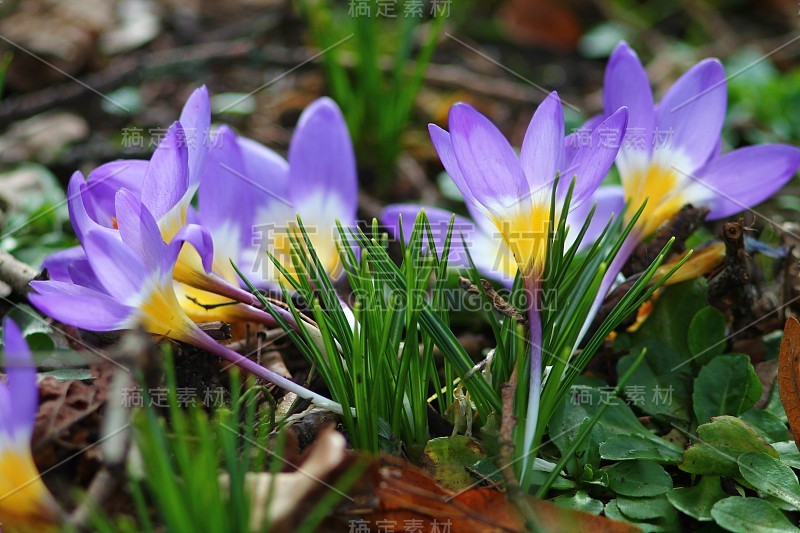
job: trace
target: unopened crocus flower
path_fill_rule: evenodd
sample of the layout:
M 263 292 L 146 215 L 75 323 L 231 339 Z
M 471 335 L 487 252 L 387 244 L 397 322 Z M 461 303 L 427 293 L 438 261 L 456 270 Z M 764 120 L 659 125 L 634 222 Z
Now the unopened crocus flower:
M 586 326 L 598 309 L 604 296 L 635 248 L 687 204 L 708 207 L 710 220 L 723 218 L 753 207 L 773 195 L 795 174 L 800 163 L 800 149 L 780 143 L 741 148 L 721 155 L 721 132 L 726 112 L 727 87 L 724 68 L 717 59 L 707 59 L 698 63 L 677 80 L 656 106 L 647 75 L 637 55 L 626 43 L 622 42 L 615 49 L 606 68 L 604 87 L 604 110 L 607 116 L 621 106 L 627 106 L 629 116 L 627 132 L 616 160 L 625 196 L 629 203 L 628 220 L 647 199 L 646 206 L 631 233 L 608 270 Z
M 142 325 L 150 332 L 203 348 L 255 375 L 328 409 L 342 412 L 339 405 L 306 389 L 216 342 L 204 332 L 186 314 L 177 299 L 173 283 L 175 263 L 186 241 L 194 245 L 202 240 L 203 227 L 187 224 L 167 245 L 153 216 L 139 199 L 129 191 L 123 189 L 116 194 L 116 205 L 118 236 L 96 230 L 90 231 L 83 236 L 86 256 L 100 286 L 92 287 L 61 281 L 35 281 L 30 283 L 36 293 L 28 295 L 30 302 L 42 312 L 66 324 L 94 331 L 108 331 L 129 329 Z M 212 250 L 197 245 L 195 249 L 205 269 L 211 270 Z
M 394 204 L 386 207 L 381 214 L 381 223 L 398 239 L 400 235 L 400 222 L 402 222 L 403 235 L 408 241 L 418 215 L 424 209 L 437 252 L 441 254 L 444 248 L 448 230 L 453 216 L 453 227 L 448 264 L 453 267 L 469 267 L 471 259 L 478 271 L 489 277 L 497 279 L 507 286 L 513 285 L 518 269 L 513 254 L 491 220 L 471 204 L 467 204 L 472 220 L 436 207 L 425 207 L 414 204 Z M 622 213 L 624 202 L 620 187 L 599 187 L 591 199 L 570 210 L 567 220 L 567 246 L 571 246 L 575 241 L 578 232 L 583 226 L 592 208 L 594 213 L 578 249 L 583 249 L 590 245 L 602 234 L 614 215 Z
M 33 364 L 30 351 L 17 325 L 7 317 L 3 320 L 3 346 L 6 383 L 0 382 L 0 529 L 6 531 L 49 531 L 54 529 L 60 514 L 59 507 L 44 484 L 34 463 L 31 452 L 31 440 L 38 407 L 38 388 L 36 378 L 36 370 Z
M 553 184 L 558 176 L 555 212 L 557 217 L 570 183 L 574 183 L 572 206 L 578 206 L 591 197 L 606 174 L 618 152 L 618 143 L 600 142 L 600 135 L 616 134 L 617 139 L 622 138 L 627 120 L 627 110 L 620 109 L 602 123 L 591 133 L 590 142 L 574 149 L 565 147 L 564 121 L 561 103 L 556 93 L 551 93 L 536 110 L 525 135 L 519 158 L 501 133 L 488 119 L 467 104 L 455 104 L 449 112 L 449 133 L 435 125 L 429 127 L 433 142 L 445 168 L 461 192 L 469 206 L 487 218 L 513 255 L 529 296 L 528 307 L 531 353 L 531 382 L 524 439 L 525 450 L 531 448 L 537 427 L 542 375 L 542 324 L 539 310 L 542 276 L 545 271 Z M 526 460 L 523 465 L 523 473 L 528 469 Z

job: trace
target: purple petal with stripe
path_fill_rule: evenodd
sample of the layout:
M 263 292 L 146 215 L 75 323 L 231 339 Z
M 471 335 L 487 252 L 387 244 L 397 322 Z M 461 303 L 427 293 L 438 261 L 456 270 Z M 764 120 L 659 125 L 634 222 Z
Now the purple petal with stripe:
M 203 267 L 207 273 L 211 272 L 213 263 L 214 249 L 213 241 L 211 235 L 207 229 L 202 226 L 194 224 L 188 224 L 182 228 L 168 244 L 161 261 L 161 271 L 163 275 L 171 274 L 181 249 L 185 242 L 193 246 L 200 256 Z
M 714 159 L 703 169 L 703 173 L 695 178 L 693 183 L 687 190 L 690 202 L 692 193 L 703 199 L 712 193 L 712 198 L 703 202 L 711 208 L 708 218 L 713 220 L 729 216 L 754 206 L 768 199 L 792 178 L 800 165 L 800 151 L 797 147 L 777 144 L 741 148 Z
M 635 51 L 626 42 L 621 42 L 614 50 L 606 67 L 603 92 L 604 110 L 607 117 L 622 107 L 628 107 L 628 126 L 627 135 L 630 142 L 624 151 L 639 151 L 648 156 L 652 150 L 652 136 L 655 123 L 654 101 L 649 79 Z M 641 145 L 636 141 L 641 139 Z
M 575 178 L 575 185 L 571 205 L 577 206 L 593 194 L 607 174 L 619 151 L 619 141 L 624 134 L 627 122 L 627 108 L 621 108 L 605 120 L 592 132 L 589 143 L 585 146 L 579 147 L 572 161 L 566 169 L 558 186 L 560 196 L 566 193 L 573 178 Z M 607 139 L 616 139 L 613 143 Z
M 211 117 L 209 94 L 207 88 L 203 85 L 192 93 L 183 108 L 179 120 L 184 130 L 188 159 L 189 183 L 193 186 L 197 186 L 203 174 L 203 167 L 206 161 L 206 155 L 209 150 L 209 140 Z M 220 149 L 224 146 L 211 149 Z
M 549 191 L 556 176 L 557 171 L 562 168 L 564 151 L 564 119 L 562 105 L 557 93 L 552 91 L 544 100 L 536 110 L 526 132 L 520 152 L 520 161 L 528 181 L 531 190 L 545 189 Z
M 140 257 L 146 271 L 153 271 L 159 268 L 166 247 L 159 228 L 153 216 L 136 196 L 131 192 L 122 188 L 116 195 L 116 208 L 119 233 L 124 244 Z
M 255 207 L 254 203 L 257 197 L 242 156 L 236 134 L 226 126 L 221 126 L 216 133 L 221 139 L 220 147 L 209 151 L 204 176 L 199 189 L 199 208 L 203 225 L 216 235 L 224 228 L 234 229 L 239 233 L 235 235 L 223 235 L 226 239 L 237 238 L 236 249 L 242 249 L 249 245 Z
M 567 240 L 569 245 L 573 244 L 584 224 L 592 208 L 596 205 L 594 214 L 580 245 L 581 250 L 594 243 L 606 227 L 613 216 L 621 214 L 624 208 L 625 202 L 624 192 L 622 186 L 600 186 L 592 196 L 575 209 L 569 212 L 567 223 L 570 227 Z
M 185 135 L 180 122 L 175 122 L 169 129 L 154 153 L 148 166 L 142 186 L 141 197 L 142 202 L 154 216 L 158 220 L 180 201 L 187 192 L 189 185 L 189 176 L 188 155 Z
M 463 248 L 463 243 L 471 244 L 476 230 L 476 225 L 471 221 L 446 210 L 434 207 L 411 204 L 394 204 L 386 207 L 381 214 L 381 222 L 396 239 L 400 237 L 399 227 L 402 219 L 403 235 L 407 242 L 410 238 L 418 216 L 422 210 L 424 210 L 429 223 L 435 247 L 440 257 L 443 252 L 448 231 L 450 227 L 451 217 L 455 217 L 448 259 L 450 266 L 469 266 L 468 257 Z M 422 241 L 428 243 L 427 233 Z
M 709 159 L 718 143 L 726 113 L 727 88 L 724 68 L 717 59 L 707 59 L 697 64 L 684 74 L 669 90 L 657 107 L 656 116 L 656 126 L 660 132 L 668 136 L 670 141 L 665 149 L 681 152 L 688 160 L 687 172 L 695 172 Z
M 591 133 L 598 127 L 605 117 L 604 115 L 595 115 L 587 120 L 584 124 L 565 137 L 564 144 L 564 154 L 562 160 L 564 166 L 568 166 L 572 161 L 579 148 L 590 141 Z M 559 172 L 563 173 L 564 168 L 558 168 Z
M 36 367 L 34 366 L 30 350 L 17 324 L 7 316 L 3 321 L 3 344 L 5 369 L 7 376 L 7 389 L 14 409 L 10 411 L 10 417 L 6 422 L 6 427 L 13 437 L 18 437 L 26 441 L 30 439 L 38 408 L 38 389 L 36 379 Z
M 507 216 L 506 210 L 527 211 L 530 207 L 530 187 L 520 162 L 511 146 L 499 130 L 484 116 L 467 104 L 459 103 L 452 106 L 449 116 L 450 135 L 456 160 L 466 183 L 475 199 L 485 207 L 499 216 Z
M 338 199 L 328 203 L 331 207 L 338 205 L 343 212 L 332 214 L 334 218 L 349 220 L 356 216 L 358 195 L 355 155 L 346 123 L 337 105 L 330 98 L 320 98 L 307 107 L 301 116 L 291 141 L 288 155 L 289 167 L 289 199 L 294 205 L 299 205 L 305 197 L 312 195 L 322 195 L 329 200 Z
M 70 221 L 74 231 L 79 241 L 83 243 L 87 233 L 91 231 L 102 231 L 115 233 L 115 231 L 99 224 L 92 219 L 86 209 L 83 199 L 86 187 L 86 182 L 83 176 L 80 172 L 75 172 L 70 179 L 67 189 L 67 199 Z
M 143 260 L 130 248 L 120 240 L 101 232 L 93 231 L 86 235 L 84 246 L 93 271 L 109 294 L 123 301 L 128 301 L 141 291 L 149 273 L 145 267 Z
M 81 246 L 77 246 L 58 251 L 51 254 L 44 259 L 42 263 L 42 269 L 47 271 L 49 279 L 59 281 L 72 281 L 69 271 L 69 266 L 75 261 L 87 258 L 85 252 Z
M 254 140 L 238 136 L 237 141 L 245 166 L 245 174 L 253 188 L 252 192 L 257 197 L 256 205 L 267 205 L 276 201 L 285 205 L 290 204 L 288 188 L 289 170 L 289 163 L 277 153 Z
M 29 302 L 41 312 L 65 324 L 93 331 L 112 331 L 124 328 L 128 320 L 137 310 L 120 303 L 119 299 L 90 289 L 69 283 L 53 281 L 35 281 L 30 284 L 36 292 L 28 295 Z
M 144 160 L 119 160 L 102 165 L 94 170 L 89 174 L 83 196 L 85 207 L 90 216 L 97 222 L 102 225 L 110 228 L 114 227 L 115 207 L 115 194 L 120 188 L 125 188 L 140 196 L 143 181 L 149 162 Z

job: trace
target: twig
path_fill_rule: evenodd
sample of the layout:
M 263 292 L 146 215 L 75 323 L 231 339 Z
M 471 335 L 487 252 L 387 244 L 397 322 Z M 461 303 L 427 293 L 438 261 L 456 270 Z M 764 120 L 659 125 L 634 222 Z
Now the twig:
M 506 494 L 508 498 L 525 520 L 527 531 L 537 531 L 535 514 L 518 482 L 513 466 L 515 464 L 514 457 L 515 448 L 513 434 L 517 421 L 514 411 L 515 396 L 517 384 L 517 368 L 515 367 L 507 383 L 501 384 L 502 412 L 498 443 L 498 457 L 500 464 L 500 470 L 506 482 Z
M 37 277 L 38 273 L 34 268 L 29 265 L 18 260 L 6 252 L 0 250 L 0 280 L 8 285 L 15 294 L 24 295 L 30 290 L 29 283 Z
M 123 474 L 130 447 L 131 436 L 130 423 L 130 407 L 124 398 L 125 392 L 134 382 L 131 372 L 117 368 L 110 384 L 106 410 L 101 432 L 101 445 L 103 465 L 91 482 L 84 498 L 68 519 L 68 524 L 79 530 L 86 529 L 93 514 L 114 493 Z M 149 334 L 140 330 L 125 333 L 120 342 L 118 360 L 129 369 L 135 367 L 146 369 L 152 360 L 158 356 L 158 350 Z
M 215 340 L 226 340 L 232 338 L 232 333 L 230 325 L 228 323 L 221 321 L 215 321 L 209 322 L 198 323 L 198 327 Z
M 496 311 L 502 315 L 512 319 L 518 323 L 524 325 L 528 325 L 528 319 L 514 307 L 504 300 L 492 286 L 490 282 L 484 279 L 480 279 L 484 291 L 489 302 Z M 462 289 L 471 294 L 481 295 L 481 290 L 467 278 L 460 276 L 459 283 Z
M 651 240 L 638 246 L 621 272 L 627 277 L 645 271 L 673 236 L 675 240 L 670 250 L 670 256 L 684 252 L 686 239 L 703 223 L 710 210 L 704 206 L 696 207 L 687 203 L 668 222 L 660 228 Z

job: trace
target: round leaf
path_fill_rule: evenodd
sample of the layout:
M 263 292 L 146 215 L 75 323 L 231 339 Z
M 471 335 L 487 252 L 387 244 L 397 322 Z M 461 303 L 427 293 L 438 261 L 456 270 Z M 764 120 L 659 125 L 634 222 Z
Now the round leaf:
M 608 468 L 609 482 L 609 488 L 616 493 L 624 496 L 643 497 L 655 496 L 666 493 L 672 488 L 672 479 L 662 466 L 650 461 L 638 460 L 621 462 Z
M 694 383 L 694 390 L 692 395 L 695 414 L 699 423 L 708 422 L 712 417 L 722 415 L 731 415 L 736 416 L 750 409 L 761 396 L 761 383 L 747 355 L 738 354 L 717 356 L 701 369 Z
M 797 528 L 791 524 L 782 512 L 770 503 L 760 499 L 735 496 L 727 498 L 716 503 L 711 510 L 711 515 L 718 525 L 735 533 L 772 533 L 797 532 Z

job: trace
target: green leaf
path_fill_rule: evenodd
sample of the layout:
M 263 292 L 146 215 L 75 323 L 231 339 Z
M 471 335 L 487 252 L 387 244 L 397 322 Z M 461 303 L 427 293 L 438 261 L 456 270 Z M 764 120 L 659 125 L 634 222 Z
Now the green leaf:
M 792 468 L 779 460 L 767 454 L 748 452 L 740 455 L 738 459 L 739 469 L 743 478 L 761 492 L 771 495 L 789 504 L 795 508 L 800 510 L 800 484 Z
M 473 485 L 476 479 L 465 469 L 465 465 L 473 464 L 487 457 L 485 452 L 474 440 L 462 435 L 430 439 L 426 445 L 420 459 L 420 466 L 429 471 L 437 482 L 449 490 L 456 492 Z
M 646 497 L 664 494 L 672 488 L 672 479 L 662 466 L 650 461 L 637 460 L 618 463 L 607 469 L 609 477 L 609 488 L 616 493 L 623 496 Z
M 600 445 L 600 454 L 603 459 L 617 461 L 641 459 L 649 460 L 663 464 L 678 464 L 683 457 L 683 448 L 663 439 L 654 436 L 650 438 L 635 434 L 613 436 Z
M 772 446 L 779 454 L 781 461 L 794 468 L 800 469 L 800 453 L 794 440 L 788 440 L 781 442 L 773 443 Z
M 633 336 L 633 346 L 638 345 L 649 339 L 657 339 L 682 354 L 686 354 L 685 360 L 688 361 L 690 352 L 687 340 L 687 332 L 693 318 L 699 310 L 708 306 L 706 298 L 707 286 L 705 280 L 699 279 L 677 284 L 666 289 L 662 295 L 657 301 L 654 309 L 644 324 Z
M 587 512 L 598 516 L 603 510 L 604 507 L 601 501 L 590 497 L 586 491 L 579 491 L 570 495 L 562 495 L 553 499 L 552 502 L 563 508 Z
M 711 515 L 718 525 L 735 533 L 771 533 L 794 532 L 799 530 L 790 523 L 783 513 L 769 502 L 756 498 L 734 496 L 722 500 L 716 503 L 711 510 Z
M 638 407 L 646 413 L 656 416 L 662 415 L 675 419 L 688 421 L 690 416 L 690 408 L 688 399 L 690 394 L 690 375 L 691 367 L 687 365 L 680 366 L 685 358 L 679 351 L 659 340 L 649 340 L 637 345 L 647 349 L 647 353 L 643 362 L 631 378 L 630 383 L 624 390 L 629 403 Z M 619 359 L 617 366 L 617 372 L 622 375 L 631 365 L 638 350 Z
M 604 515 L 610 519 L 625 522 L 629 521 L 621 512 L 617 504 L 617 499 L 612 499 L 605 505 L 604 510 Z
M 691 487 L 679 488 L 673 489 L 666 494 L 667 499 L 675 508 L 693 518 L 700 521 L 712 521 L 711 510 L 715 503 L 729 496 L 721 489 L 720 478 L 717 476 L 703 476 L 697 485 Z
M 714 307 L 708 306 L 701 309 L 695 314 L 690 323 L 687 336 L 687 343 L 690 352 L 695 359 L 695 364 L 703 365 L 714 357 L 723 353 L 726 346 L 726 335 L 725 316 Z
M 738 478 L 739 474 L 737 459 L 742 453 L 751 452 L 762 452 L 777 458 L 778 454 L 753 428 L 738 418 L 730 416 L 714 417 L 711 422 L 697 427 L 697 434 L 699 442 L 686 450 L 683 461 L 678 465 L 681 470 L 694 474 L 710 474 Z
M 637 434 L 649 438 L 656 438 L 642 424 L 624 401 L 615 396 L 610 399 L 604 397 L 603 390 L 609 388 L 602 385 L 603 381 L 591 381 L 592 386 L 586 385 L 578 385 L 573 388 L 573 394 L 567 395 L 555 409 L 549 422 L 549 437 L 562 453 L 566 453 L 580 432 L 584 423 L 595 415 L 604 402 L 608 403 L 606 410 L 590 434 L 591 438 L 586 439 L 576 453 L 576 463 L 569 464 L 567 470 L 574 475 L 588 463 L 599 464 L 598 437 L 601 431 L 607 439 L 617 435 Z M 588 383 L 585 379 L 580 383 Z
M 701 369 L 694 383 L 694 390 L 692 395 L 695 414 L 699 423 L 708 422 L 712 417 L 720 415 L 730 415 L 737 416 L 751 408 L 761 396 L 761 383 L 747 355 L 738 354 L 717 356 Z
M 762 435 L 769 443 L 779 442 L 789 440 L 791 436 L 786 424 L 773 414 L 765 410 L 757 410 L 753 409 L 741 415 L 740 418 L 746 422 Z
M 671 514 L 675 514 L 675 510 L 672 507 L 664 494 L 651 497 L 634 497 L 618 496 L 616 500 L 618 509 L 627 517 L 633 520 L 649 520 L 659 518 L 667 517 Z

